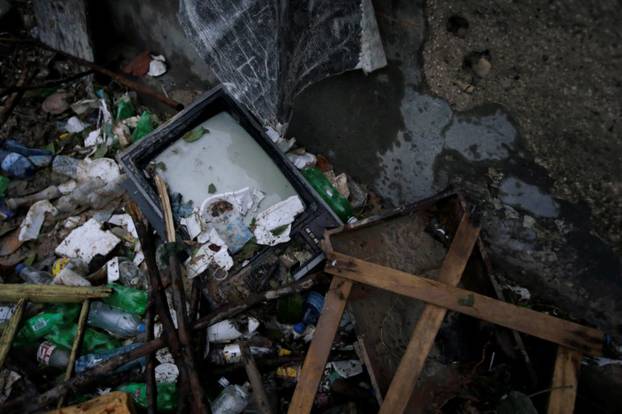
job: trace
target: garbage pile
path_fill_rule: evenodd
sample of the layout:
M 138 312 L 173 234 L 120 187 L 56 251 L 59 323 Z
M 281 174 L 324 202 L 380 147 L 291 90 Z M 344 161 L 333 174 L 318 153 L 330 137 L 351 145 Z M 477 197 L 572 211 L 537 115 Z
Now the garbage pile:
M 3 385 L 0 403 L 31 396 L 79 377 L 170 333 L 155 306 L 153 274 L 158 273 L 167 311 L 175 328 L 182 323 L 177 317 L 171 254 L 183 258 L 180 269 L 189 323 L 206 327 L 193 333 L 192 355 L 203 386 L 205 402 L 214 413 L 241 413 L 263 403 L 279 412 L 286 409 L 300 374 L 305 353 L 322 310 L 329 279 L 314 272 L 297 281 L 292 278 L 294 265 L 305 261 L 304 254 L 288 247 L 291 225 L 304 207 L 299 197 L 293 196 L 260 210 L 261 192 L 248 188 L 220 194 L 215 187 L 200 207 L 189 207 L 179 194 L 170 193 L 174 221 L 184 239 L 173 243 L 158 238 L 148 229 L 146 234 L 157 246 L 146 259 L 138 226 L 149 228 L 148 222 L 137 223 L 128 206 L 130 201 L 123 187 L 125 176 L 115 158 L 120 151 L 145 137 L 161 123 L 161 117 L 138 103 L 137 94 L 115 84 L 103 85 L 87 80 L 46 90 L 23 99 L 24 107 L 46 132 L 36 141 L 15 123 L 4 129 L 13 133 L 0 143 L 1 283 L 35 285 L 42 296 L 55 286 L 64 287 L 62 300 L 3 302 L 0 307 L 1 325 L 5 333 L 15 328 L 0 376 Z M 182 409 L 190 404 L 187 366 L 181 366 L 178 352 L 168 342 L 153 352 L 117 366 L 90 386 L 62 393 L 61 404 L 71 405 L 119 391 L 130 393 L 135 405 L 163 412 Z M 296 147 L 295 139 L 275 138 L 275 142 L 341 220 L 353 222 L 356 213 L 375 211 L 377 204 L 367 205 L 368 193 L 343 173 L 336 175 L 327 159 Z M 371 387 L 356 347 L 352 321 L 344 316 L 316 403 L 322 410 L 351 400 L 352 393 L 373 400 Z M 232 270 L 242 269 L 257 246 L 286 246 L 262 293 L 255 291 L 242 310 L 211 324 L 209 317 L 228 304 L 209 301 L 207 284 L 225 282 Z M 93 287 L 106 289 L 105 297 L 81 300 L 78 291 Z M 182 137 L 185 142 L 198 141 L 207 132 L 199 126 Z M 149 71 L 161 72 L 164 59 L 156 56 L 150 60 Z M 36 410 L 58 401 L 37 400 Z M 155 392 L 149 391 L 148 370 L 156 383 Z M 243 372 L 255 365 L 254 382 Z M 258 400 L 257 394 L 267 395 L 267 401 Z

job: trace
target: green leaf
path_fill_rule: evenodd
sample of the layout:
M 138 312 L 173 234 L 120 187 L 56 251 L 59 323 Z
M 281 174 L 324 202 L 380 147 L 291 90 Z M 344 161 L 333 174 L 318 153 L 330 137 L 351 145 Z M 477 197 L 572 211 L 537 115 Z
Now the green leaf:
M 273 236 L 277 237 L 284 233 L 288 228 L 289 224 L 285 224 L 277 227 L 271 230 L 270 231 Z
M 217 190 L 215 185 L 212 183 L 210 183 L 208 187 L 208 192 L 209 194 L 213 194 L 216 193 Z
M 204 134 L 209 132 L 207 129 L 202 126 L 200 126 L 183 135 L 182 139 L 185 141 L 190 143 L 199 140 Z

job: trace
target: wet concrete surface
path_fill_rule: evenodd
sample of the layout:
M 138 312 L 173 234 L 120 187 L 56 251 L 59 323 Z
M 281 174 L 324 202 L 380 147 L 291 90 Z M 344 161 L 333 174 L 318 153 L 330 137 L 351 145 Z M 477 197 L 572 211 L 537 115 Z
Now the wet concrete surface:
M 580 197 L 565 197 L 559 182 L 582 180 L 583 188 L 591 185 L 591 177 L 578 171 L 587 167 L 576 159 L 576 151 L 545 152 L 537 149 L 554 146 L 554 142 L 534 144 L 541 136 L 526 135 L 533 119 L 542 119 L 526 109 L 532 96 L 516 94 L 513 99 L 526 101 L 513 106 L 500 88 L 463 106 L 443 91 L 456 87 L 456 78 L 434 78 L 435 87 L 431 89 L 428 79 L 434 76 L 434 70 L 425 59 L 443 62 L 442 52 L 428 50 L 433 30 L 445 30 L 446 9 L 435 3 L 380 0 L 374 2 L 380 29 L 389 62 L 388 67 L 369 75 L 352 72 L 313 85 L 298 97 L 288 132 L 311 151 L 326 154 L 339 172 L 346 172 L 394 204 L 407 203 L 430 195 L 451 184 L 464 190 L 468 198 L 481 212 L 482 234 L 492 256 L 499 278 L 530 289 L 536 306 L 594 325 L 614 334 L 622 334 L 622 307 L 618 299 L 622 293 L 622 283 L 615 227 L 602 231 L 602 211 L 595 211 L 594 193 Z M 550 90 L 542 88 L 550 118 L 564 117 L 558 111 L 568 111 L 563 93 L 552 95 Z M 607 158 L 598 165 L 614 174 L 615 169 Z M 557 72 L 549 72 L 547 76 L 572 76 L 559 67 Z M 472 14 L 494 11 L 491 7 L 470 9 Z M 583 117 L 586 123 L 599 124 L 599 116 Z M 574 169 L 564 175 L 557 166 L 562 164 Z M 488 24 L 504 20 L 504 16 L 495 16 Z M 491 48 L 493 56 L 508 51 Z M 478 23 L 485 25 L 487 20 L 478 14 Z M 428 26 L 428 20 L 435 22 L 433 29 Z M 542 111 L 538 104 L 532 111 Z

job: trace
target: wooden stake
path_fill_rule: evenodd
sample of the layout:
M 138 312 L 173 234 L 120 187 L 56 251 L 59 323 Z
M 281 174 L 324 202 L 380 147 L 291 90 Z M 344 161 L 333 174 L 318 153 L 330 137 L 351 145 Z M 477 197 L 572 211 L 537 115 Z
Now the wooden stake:
M 406 350 L 396 371 L 379 412 L 383 414 L 392 414 L 403 413 L 409 401 L 420 373 L 423 367 L 447 311 L 446 309 L 432 305 L 426 305 L 416 325 Z M 467 214 L 464 214 L 440 270 L 439 281 L 446 284 L 454 286 L 458 284 L 479 235 L 479 229 L 472 224 Z
M 256 364 L 247 344 L 242 342 L 240 345 L 242 362 L 243 362 L 252 390 L 252 394 L 256 404 L 257 409 L 260 414 L 272 414 L 272 412 L 267 395 L 264 388 L 261 374 L 257 368 Z
M 86 325 L 90 304 L 88 299 L 82 303 L 82 306 L 78 321 L 77 328 L 72 347 L 68 364 L 66 370 L 64 380 L 67 381 L 72 377 L 76 358 L 82 342 Z M 66 395 L 65 392 L 59 399 L 57 407 L 59 409 L 63 406 Z
M 0 302 L 16 302 L 21 299 L 25 299 L 31 302 L 40 303 L 80 303 L 87 299 L 101 299 L 107 297 L 111 294 L 111 289 L 104 287 L 80 287 L 55 285 L 17 284 L 2 284 L 0 291 Z
M 23 313 L 26 301 L 25 299 L 20 299 L 16 305 L 11 318 L 5 328 L 0 339 L 0 370 L 2 369 L 7 356 L 12 344 L 13 339 L 16 333 L 22 318 Z
M 577 393 L 578 375 L 582 356 L 579 352 L 560 346 L 558 348 L 548 406 L 547 414 L 573 414 L 575 403 Z
M 288 409 L 289 414 L 310 413 L 321 378 L 332 347 L 333 341 L 342 317 L 352 285 L 351 281 L 337 277 L 333 277 L 330 287 L 325 297 L 325 303 L 303 365 L 296 388 Z

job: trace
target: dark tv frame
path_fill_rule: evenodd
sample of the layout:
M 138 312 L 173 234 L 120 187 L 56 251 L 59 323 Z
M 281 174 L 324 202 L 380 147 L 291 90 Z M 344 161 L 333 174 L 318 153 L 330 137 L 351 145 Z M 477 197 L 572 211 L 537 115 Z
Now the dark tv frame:
M 341 226 L 342 222 L 338 217 L 307 182 L 299 171 L 293 164 L 278 148 L 267 135 L 260 122 L 227 92 L 221 85 L 208 91 L 199 97 L 190 105 L 149 134 L 117 156 L 117 160 L 125 172 L 127 177 L 124 186 L 131 198 L 135 200 L 160 237 L 165 238 L 165 225 L 157 191 L 146 170 L 150 162 L 166 148 L 185 134 L 212 116 L 224 111 L 228 112 L 255 140 L 269 156 L 295 189 L 305 206 L 305 211 L 298 216 L 292 225 L 291 238 L 300 235 L 314 253 L 313 258 L 308 261 L 294 274 L 294 278 L 300 278 L 323 260 L 324 255 L 319 245 L 325 230 Z M 251 261 L 250 266 L 258 262 L 275 247 L 265 246 Z

